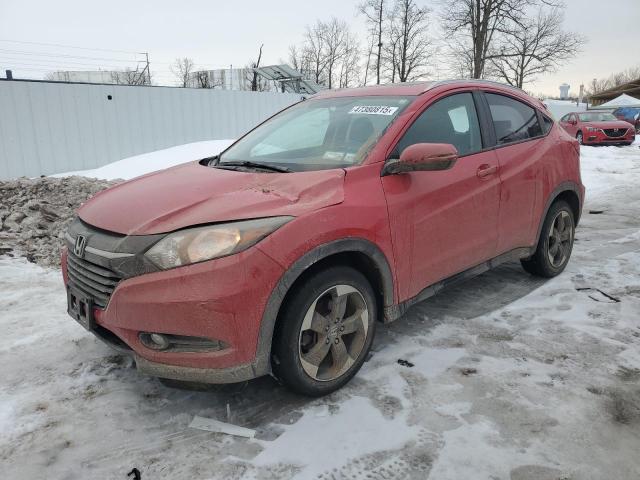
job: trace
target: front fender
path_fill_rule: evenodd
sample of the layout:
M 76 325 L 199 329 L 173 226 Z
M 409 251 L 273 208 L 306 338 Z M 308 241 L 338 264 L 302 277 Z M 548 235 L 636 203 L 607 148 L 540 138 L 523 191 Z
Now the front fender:
M 317 246 L 305 254 L 292 264 L 283 274 L 273 290 L 263 313 L 256 352 L 255 367 L 257 376 L 269 374 L 271 370 L 270 357 L 273 333 L 279 312 L 285 297 L 296 280 L 310 267 L 318 262 L 335 254 L 353 252 L 365 254 L 373 263 L 380 274 L 384 306 L 391 306 L 394 301 L 394 287 L 392 273 L 388 260 L 382 251 L 375 244 L 368 240 L 354 237 L 337 240 Z

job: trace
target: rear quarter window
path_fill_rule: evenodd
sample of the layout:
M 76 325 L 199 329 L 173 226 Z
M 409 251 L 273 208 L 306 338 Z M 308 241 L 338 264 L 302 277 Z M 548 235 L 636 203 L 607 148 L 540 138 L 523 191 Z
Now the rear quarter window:
M 554 123 L 552 119 L 543 114 L 541 114 L 542 122 L 542 131 L 544 135 L 545 135 L 550 131 L 553 126 L 553 122 Z

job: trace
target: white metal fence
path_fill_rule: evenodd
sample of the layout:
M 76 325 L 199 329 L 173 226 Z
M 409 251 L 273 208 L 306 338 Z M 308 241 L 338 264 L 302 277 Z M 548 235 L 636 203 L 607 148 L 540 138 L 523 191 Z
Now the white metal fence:
M 270 115 L 300 99 L 301 95 L 280 93 L 130 86 L 23 81 L 0 81 L 0 179 L 40 175 L 93 168 L 130 156 L 195 141 L 236 138 Z

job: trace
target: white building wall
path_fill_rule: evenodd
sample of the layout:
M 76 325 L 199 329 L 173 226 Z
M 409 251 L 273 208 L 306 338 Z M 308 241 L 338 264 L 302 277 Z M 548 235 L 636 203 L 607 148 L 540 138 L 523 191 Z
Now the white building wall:
M 47 77 L 48 80 L 67 82 L 103 83 L 110 84 L 115 83 L 113 79 L 114 74 L 122 73 L 123 72 L 101 71 L 57 71 L 50 74 L 51 78 Z
M 281 109 L 300 100 L 300 95 L 282 93 L 137 86 L 76 84 L 2 80 L 0 84 L 0 179 L 42 175 L 94 168 L 126 157 L 195 141 L 236 138 Z

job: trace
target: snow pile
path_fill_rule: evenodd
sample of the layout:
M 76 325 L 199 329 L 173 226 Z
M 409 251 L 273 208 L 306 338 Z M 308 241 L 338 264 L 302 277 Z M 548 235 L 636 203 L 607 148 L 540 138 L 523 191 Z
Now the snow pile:
M 11 256 L 19 255 L 24 256 L 30 261 L 45 266 L 58 266 L 64 233 L 75 212 L 80 205 L 96 193 L 116 183 L 112 182 L 81 177 L 53 178 L 42 177 L 34 179 L 23 178 L 7 181 L 0 181 L 0 254 Z
M 229 146 L 235 140 L 211 140 L 191 143 L 130 157 L 95 169 L 57 174 L 53 177 L 81 176 L 109 180 L 122 179 L 127 180 L 151 172 L 168 168 L 180 164 L 216 155 Z

